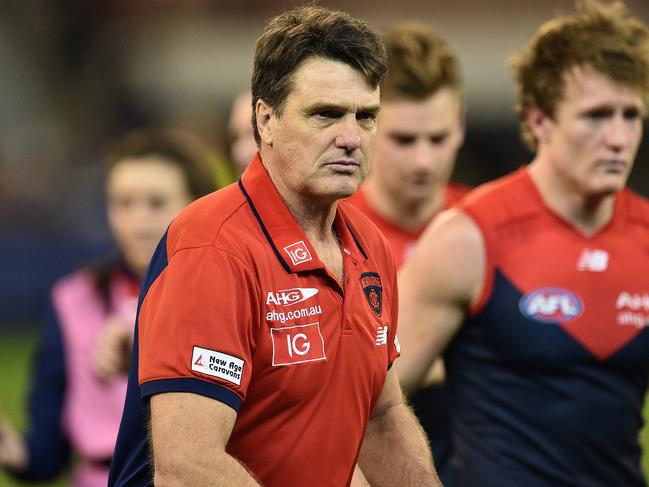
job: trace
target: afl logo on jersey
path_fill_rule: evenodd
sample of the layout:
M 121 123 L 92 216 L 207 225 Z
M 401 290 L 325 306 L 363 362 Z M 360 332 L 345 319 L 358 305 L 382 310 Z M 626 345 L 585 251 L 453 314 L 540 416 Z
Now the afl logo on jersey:
M 519 303 L 519 308 L 523 315 L 534 320 L 546 323 L 562 323 L 576 318 L 583 312 L 583 304 L 580 298 L 575 294 L 567 290 L 560 288 L 541 288 L 530 292 L 523 296 Z

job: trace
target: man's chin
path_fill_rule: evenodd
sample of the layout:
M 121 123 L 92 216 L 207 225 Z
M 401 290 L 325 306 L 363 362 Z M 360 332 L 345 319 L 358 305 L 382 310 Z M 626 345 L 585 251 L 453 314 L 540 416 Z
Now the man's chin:
M 592 185 L 590 193 L 596 195 L 605 197 L 606 196 L 613 195 L 621 191 L 626 187 L 627 177 L 620 175 L 609 175 L 601 178 Z
M 338 185 L 332 190 L 333 196 L 337 199 L 341 199 L 346 198 L 353 195 L 359 189 L 361 184 L 358 180 L 354 179 L 354 180 L 350 179 L 349 181 L 346 181 Z
M 598 185 L 590 188 L 589 189 L 588 193 L 591 198 L 595 198 L 600 199 L 609 197 L 614 196 L 623 190 L 627 186 L 624 184 L 617 184 L 610 183 Z

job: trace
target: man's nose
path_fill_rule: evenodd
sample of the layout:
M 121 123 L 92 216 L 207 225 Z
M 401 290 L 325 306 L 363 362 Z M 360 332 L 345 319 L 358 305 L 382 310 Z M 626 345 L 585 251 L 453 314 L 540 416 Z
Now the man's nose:
M 630 123 L 624 119 L 624 117 L 620 115 L 612 118 L 607 126 L 605 134 L 605 141 L 608 146 L 615 151 L 618 152 L 622 150 L 628 145 L 631 138 L 631 134 L 634 129 Z
M 346 114 L 341 120 L 338 127 L 338 134 L 336 135 L 335 142 L 336 147 L 345 149 L 348 152 L 352 152 L 360 147 L 361 141 L 360 129 L 358 122 L 355 117 L 355 114 Z
M 429 141 L 421 138 L 415 142 L 415 146 L 413 148 L 413 162 L 417 168 L 425 169 L 429 169 L 432 163 L 435 158 L 435 149 Z

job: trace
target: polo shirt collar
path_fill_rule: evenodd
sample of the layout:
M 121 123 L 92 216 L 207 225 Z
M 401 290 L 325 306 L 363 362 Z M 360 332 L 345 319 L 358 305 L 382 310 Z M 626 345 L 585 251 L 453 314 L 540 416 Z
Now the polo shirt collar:
M 258 152 L 239 179 L 239 186 L 247 200 L 266 238 L 285 269 L 289 272 L 301 272 L 324 268 L 324 264 L 320 261 L 315 250 L 307 238 L 303 230 L 290 212 L 262 163 Z M 367 257 L 357 233 L 346 217 L 345 212 L 338 208 L 334 220 L 334 226 L 341 240 L 344 257 L 348 257 L 358 262 L 365 261 Z

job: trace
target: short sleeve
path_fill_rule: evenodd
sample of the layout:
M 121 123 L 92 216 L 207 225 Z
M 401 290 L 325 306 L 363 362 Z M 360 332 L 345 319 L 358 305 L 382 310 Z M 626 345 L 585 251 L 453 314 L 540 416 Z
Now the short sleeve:
M 253 274 L 240 258 L 228 251 L 210 247 L 180 250 L 170 258 L 166 267 L 152 284 L 143 299 L 138 318 L 139 376 L 142 397 L 164 392 L 193 392 L 219 400 L 238 410 L 245 397 L 252 373 L 252 358 L 257 342 L 260 320 L 259 291 Z

